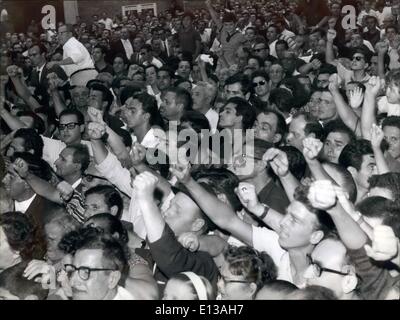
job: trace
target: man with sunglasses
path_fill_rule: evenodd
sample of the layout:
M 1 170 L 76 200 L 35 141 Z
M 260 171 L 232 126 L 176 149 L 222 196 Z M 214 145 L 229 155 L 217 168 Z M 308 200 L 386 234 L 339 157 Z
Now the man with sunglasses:
M 333 46 L 333 42 L 336 37 L 336 30 L 328 30 L 327 35 L 327 40 L 325 56 L 326 59 L 326 63 L 334 65 L 337 67 L 337 71 L 339 78 L 340 83 L 348 84 L 348 82 L 355 81 L 365 83 L 371 78 L 367 71 L 370 65 L 370 61 L 372 56 L 372 53 L 362 47 L 352 48 L 351 67 L 351 71 L 345 67 L 337 60 L 335 58 Z

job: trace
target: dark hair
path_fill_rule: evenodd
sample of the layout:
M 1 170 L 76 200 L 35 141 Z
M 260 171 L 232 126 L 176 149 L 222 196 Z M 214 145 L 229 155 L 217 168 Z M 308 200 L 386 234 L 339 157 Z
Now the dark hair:
M 95 45 L 97 46 L 93 47 L 93 51 L 95 49 L 99 49 L 103 55 L 107 53 L 107 51 L 105 47 L 100 45 Z
M 88 167 L 90 163 L 90 156 L 89 151 L 87 146 L 82 144 L 71 144 L 73 145 L 69 145 L 65 148 L 72 149 L 73 149 L 73 162 L 81 165 L 81 171 L 83 174 Z
M 340 180 L 336 180 L 331 175 L 331 178 L 335 180 L 336 183 L 346 191 L 349 195 L 349 200 L 354 204 L 357 198 L 357 189 L 356 184 L 350 172 L 345 168 L 337 164 L 330 162 L 324 162 L 323 165 L 330 167 L 336 174 L 340 176 Z
M 362 48 L 363 47 L 358 47 L 351 50 L 352 52 L 352 56 L 357 53 L 362 54 L 364 57 L 365 62 L 369 64 L 370 66 L 371 59 L 373 55 L 373 54 L 370 50 Z
M 18 251 L 23 261 L 29 261 L 33 259 L 42 259 L 45 252 L 45 247 L 43 247 L 44 241 L 40 242 L 38 230 L 30 217 L 18 211 L 11 212 L 7 212 L 0 215 L 0 224 L 6 237 L 8 245 L 15 251 Z
M 377 187 L 387 189 L 391 191 L 395 200 L 397 201 L 400 200 L 400 173 L 394 172 L 389 172 L 384 174 L 378 175 L 373 175 L 373 176 L 369 178 L 370 189 Z
M 382 128 L 389 126 L 398 128 L 400 131 L 400 116 L 390 116 L 386 118 L 385 118 L 382 123 Z
M 198 111 L 192 110 L 188 110 L 190 111 L 185 111 L 183 115 L 180 120 L 181 124 L 187 122 L 196 132 L 196 133 L 200 134 L 202 129 L 210 130 L 210 124 L 208 120 L 205 116 L 205 115 Z
M 254 282 L 257 286 L 258 291 L 266 282 L 277 279 L 277 270 L 275 264 L 270 256 L 264 252 L 259 252 L 253 248 L 248 246 L 235 247 L 230 245 L 223 252 L 224 257 L 229 266 L 228 268 L 231 273 L 236 276 L 243 276 L 247 281 Z
M 168 66 L 164 66 L 164 65 L 160 68 L 156 69 L 157 71 L 157 77 L 159 73 L 163 71 L 166 72 L 167 72 L 171 79 L 175 78 L 174 77 L 174 74 L 172 70 Z
M 134 95 L 143 91 L 141 91 L 142 89 L 138 86 L 129 86 L 125 87 L 121 90 L 120 95 L 121 104 L 124 105 L 126 101 Z M 115 80 L 118 81 L 118 80 L 119 79 Z
M 251 76 L 251 83 L 253 82 L 254 78 L 258 77 L 262 77 L 268 82 L 270 78 L 269 77 L 268 73 L 263 70 L 257 70 L 253 72 Z
M 175 99 L 176 103 L 179 104 L 183 104 L 184 108 L 184 110 L 192 110 L 193 102 L 191 95 L 188 91 L 182 88 L 178 87 L 171 87 L 167 89 L 166 92 L 171 92 L 175 93 L 176 98 Z
M 349 128 L 340 120 L 331 120 L 325 125 L 324 129 L 326 137 L 332 132 L 336 132 L 346 134 L 349 138 L 349 144 L 354 144 L 356 141 L 356 137 L 353 131 Z
M 47 118 L 47 123 L 50 127 L 50 125 L 55 125 L 56 123 L 56 115 L 54 109 L 49 107 L 43 106 L 35 109 L 35 113 L 38 114 L 44 114 Z
M 293 119 L 295 119 L 301 116 L 303 117 L 306 122 L 306 126 L 304 128 L 305 136 L 307 136 L 311 134 L 314 134 L 316 139 L 323 141 L 325 140 L 325 132 L 323 127 L 318 120 L 308 113 L 303 111 L 298 111 L 293 115 Z
M 238 188 L 239 181 L 238 177 L 233 173 L 229 170 L 225 168 L 200 168 L 193 171 L 191 175 L 197 181 L 203 181 L 209 185 L 214 190 L 215 194 L 224 194 L 234 210 L 235 212 L 242 210 L 242 205 L 239 199 L 234 191 L 237 186 Z
M 91 249 L 98 249 L 103 251 L 102 259 L 103 263 L 103 267 L 120 270 L 124 274 L 126 274 L 128 266 L 128 259 L 129 257 L 128 252 L 122 241 L 114 237 L 105 230 L 101 228 L 96 228 L 89 226 L 90 227 L 85 227 L 67 234 L 62 238 L 58 246 L 60 249 L 66 253 L 75 255 L 78 250 Z
M 275 104 L 278 109 L 282 112 L 284 112 L 289 113 L 293 107 L 294 105 L 294 97 L 292 93 L 288 90 L 283 88 L 276 88 L 270 91 L 269 102 L 271 104 Z
M 105 185 L 99 185 L 88 189 L 85 193 L 85 197 L 89 196 L 91 194 L 97 194 L 102 195 L 104 196 L 104 200 L 108 207 L 110 208 L 114 206 L 117 206 L 118 210 L 116 216 L 116 218 L 120 219 L 122 215 L 123 209 L 123 201 L 121 196 L 117 190 L 114 187 Z
M 259 67 L 263 67 L 264 63 L 263 65 L 263 59 L 257 56 L 253 55 L 249 55 L 247 59 L 247 64 L 249 60 L 252 59 L 256 60 L 258 63 Z
M 126 147 L 131 147 L 133 142 L 131 134 L 126 130 L 118 127 L 116 127 L 112 130 L 119 136 L 120 136 L 123 142 Z
M 102 231 L 111 235 L 122 243 L 127 244 L 129 240 L 128 233 L 126 229 L 123 225 L 119 217 L 112 215 L 108 213 L 100 213 L 88 218 L 85 222 L 94 221 L 100 222 L 101 227 L 97 226 L 95 227 L 104 230 Z
M 387 74 L 386 79 L 386 83 L 388 84 L 393 83 L 398 87 L 400 87 L 400 70 L 396 69 L 394 70 L 392 70 Z
M 23 139 L 23 144 L 24 148 L 26 151 L 33 150 L 33 154 L 39 158 L 42 158 L 44 144 L 42 139 L 38 133 L 33 129 L 29 128 L 19 128 L 15 133 L 13 138 L 19 138 Z
M 70 108 L 62 111 L 59 115 L 59 117 L 60 121 L 62 116 L 71 115 L 75 115 L 77 118 L 78 124 L 81 125 L 85 124 L 84 116 L 79 110 Z
M 7 290 L 12 294 L 20 298 L 20 299 L 24 299 L 31 295 L 37 296 L 39 300 L 45 300 L 48 295 L 49 291 L 48 289 L 44 289 L 41 283 L 35 281 L 36 276 L 34 279 L 29 280 L 23 275 L 26 268 L 28 264 L 28 260 L 17 264 L 13 266 L 8 268 L 0 273 L 0 288 L 3 288 Z
M 343 149 L 339 157 L 339 164 L 345 168 L 352 167 L 359 171 L 362 165 L 364 155 L 374 155 L 372 148 L 370 140 L 361 139 L 351 144 L 347 144 Z
M 123 60 L 123 64 L 126 65 L 130 64 L 129 63 L 129 62 L 127 58 L 124 54 L 118 53 L 114 56 L 113 61 L 114 62 L 116 58 L 119 58 Z
M 249 92 L 251 88 L 251 84 L 249 79 L 247 76 L 240 72 L 237 73 L 229 77 L 225 80 L 225 85 L 223 86 L 231 85 L 236 83 L 240 83 L 242 92 L 243 92 L 243 95 L 245 95 Z
M 308 198 L 309 188 L 310 187 L 301 185 L 295 189 L 294 196 L 294 200 L 298 201 L 304 205 L 307 209 L 307 210 L 316 215 L 317 220 L 317 224 L 314 226 L 315 230 L 323 231 L 325 238 L 331 234 L 336 232 L 335 224 L 330 216 L 326 211 L 314 208 L 311 204 Z
M 148 113 L 150 115 L 149 122 L 150 126 L 154 126 L 156 125 L 162 127 L 163 127 L 164 123 L 162 119 L 161 115 L 159 111 L 156 99 L 151 95 L 147 93 L 136 93 L 131 97 L 134 99 L 138 100 L 142 105 L 142 109 L 144 113 Z
M 279 149 L 285 152 L 288 158 L 289 164 L 289 170 L 296 178 L 299 181 L 304 177 L 307 165 L 304 157 L 301 151 L 300 151 L 296 148 L 292 146 L 283 146 L 279 147 Z
M 288 132 L 288 127 L 286 123 L 286 121 L 282 114 L 278 112 L 275 110 L 267 108 L 267 109 L 262 110 L 258 113 L 268 114 L 273 114 L 277 117 L 277 121 L 276 132 L 277 133 L 281 135 L 281 139 L 275 144 L 278 145 L 279 145 L 281 141 L 285 138 L 285 136 Z
M 393 209 L 399 209 L 395 207 L 395 202 L 380 196 L 371 196 L 373 197 L 368 197 L 359 202 L 356 206 L 356 209 L 364 216 L 374 218 L 383 218 L 390 214 L 394 214 Z
M 238 97 L 232 97 L 226 102 L 225 106 L 230 103 L 234 104 L 235 106 L 236 113 L 238 116 L 242 116 L 242 125 L 244 130 L 252 128 L 255 120 L 256 118 L 256 112 L 255 108 L 250 105 L 245 99 Z
M 288 50 L 289 49 L 289 45 L 288 45 L 287 41 L 280 39 L 279 41 L 278 39 L 275 45 L 275 47 L 278 45 L 283 45 L 285 46 L 285 50 Z

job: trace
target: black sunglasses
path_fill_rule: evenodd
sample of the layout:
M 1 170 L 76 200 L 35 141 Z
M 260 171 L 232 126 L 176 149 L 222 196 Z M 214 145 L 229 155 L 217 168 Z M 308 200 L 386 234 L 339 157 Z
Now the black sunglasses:
M 266 81 L 262 80 L 263 81 L 255 82 L 253 83 L 253 87 L 262 86 L 266 84 Z
M 352 60 L 360 61 L 364 59 L 362 56 L 356 56 L 352 57 Z

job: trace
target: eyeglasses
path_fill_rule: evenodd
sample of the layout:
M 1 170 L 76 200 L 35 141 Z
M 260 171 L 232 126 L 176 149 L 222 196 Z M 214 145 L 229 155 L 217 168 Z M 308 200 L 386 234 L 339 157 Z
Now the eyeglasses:
M 92 182 L 94 178 L 95 179 L 98 179 L 108 181 L 106 178 L 90 174 L 83 174 L 82 178 L 83 177 L 87 182 Z
M 262 80 L 263 81 L 255 82 L 253 83 L 253 87 L 262 86 L 266 84 L 266 81 Z
M 255 52 L 259 52 L 263 50 L 266 50 L 266 47 L 262 47 L 264 48 L 260 48 L 254 49 Z
M 252 281 L 243 280 L 229 279 L 228 279 L 223 276 L 219 274 L 218 277 L 218 281 L 222 280 L 225 283 L 223 284 L 232 283 L 252 283 Z
M 106 271 L 117 271 L 117 269 L 101 268 L 91 268 L 83 266 L 79 267 L 77 267 L 71 264 L 64 264 L 64 269 L 67 273 L 69 278 L 70 277 L 77 271 L 79 276 L 82 280 L 86 281 L 90 278 L 91 272 Z
M 76 126 L 80 124 L 79 123 L 71 122 L 72 123 L 64 124 L 59 124 L 58 128 L 59 128 L 60 131 L 62 131 L 66 129 L 71 130 L 75 129 Z
M 344 275 L 348 275 L 351 273 L 346 273 L 339 271 L 327 268 L 320 267 L 322 266 L 316 262 L 313 261 L 311 257 L 312 256 L 308 254 L 307 257 L 308 260 L 310 265 L 312 266 L 314 275 L 317 277 L 320 277 L 322 273 L 323 272 L 327 272 L 341 275 L 346 276 Z
M 364 57 L 360 56 L 354 56 L 353 55 L 352 60 L 360 61 L 364 59 Z

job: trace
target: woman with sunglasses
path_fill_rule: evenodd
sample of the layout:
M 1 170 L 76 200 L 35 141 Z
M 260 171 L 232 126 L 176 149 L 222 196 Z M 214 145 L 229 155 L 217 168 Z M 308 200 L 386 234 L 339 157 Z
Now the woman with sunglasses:
M 259 289 L 268 281 L 276 279 L 276 267 L 270 256 L 264 252 L 260 253 L 251 247 L 245 246 L 238 247 L 228 246 L 223 253 L 224 260 L 220 268 L 220 273 L 217 285 L 218 285 L 218 295 L 217 300 L 253 300 Z

